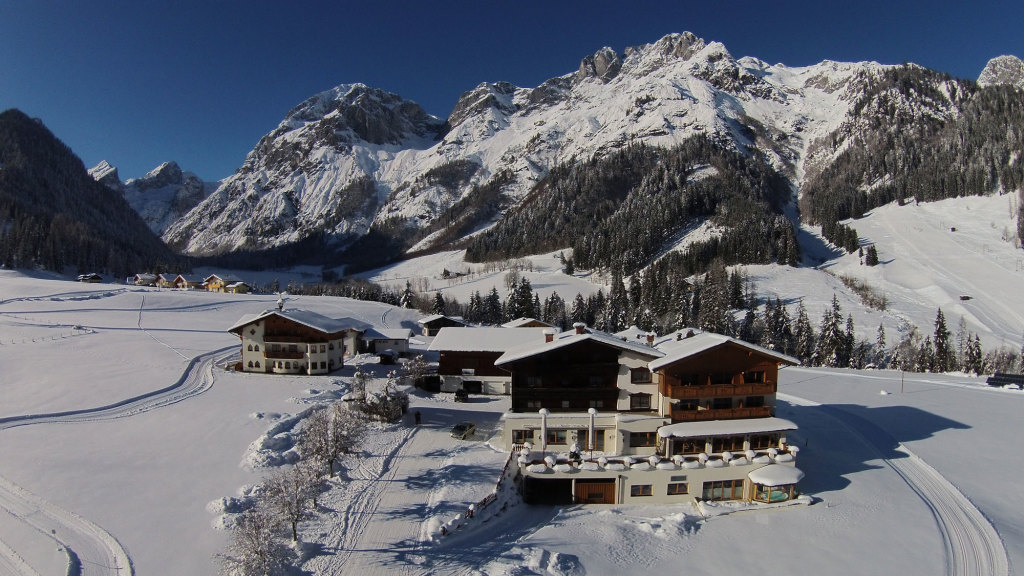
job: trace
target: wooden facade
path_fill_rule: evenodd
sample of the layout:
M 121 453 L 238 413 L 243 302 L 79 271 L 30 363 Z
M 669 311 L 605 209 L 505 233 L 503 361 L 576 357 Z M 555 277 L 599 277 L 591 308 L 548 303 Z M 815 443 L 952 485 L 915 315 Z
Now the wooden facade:
M 773 416 L 778 377 L 778 360 L 738 344 L 727 342 L 705 351 L 688 356 L 657 369 L 658 390 L 667 401 L 661 411 L 675 422 L 739 419 L 768 417 Z
M 439 363 L 438 374 L 443 376 L 448 375 L 458 376 L 463 375 L 465 370 L 472 370 L 475 376 L 495 376 L 508 377 L 508 372 L 495 366 L 494 363 L 504 352 L 487 352 L 441 351 L 439 355 Z
M 585 412 L 593 406 L 615 407 L 619 393 L 617 381 L 619 367 L 619 350 L 610 346 L 588 340 L 574 345 L 547 351 L 509 364 L 505 367 L 512 371 L 512 412 L 528 412 L 546 408 L 552 412 Z

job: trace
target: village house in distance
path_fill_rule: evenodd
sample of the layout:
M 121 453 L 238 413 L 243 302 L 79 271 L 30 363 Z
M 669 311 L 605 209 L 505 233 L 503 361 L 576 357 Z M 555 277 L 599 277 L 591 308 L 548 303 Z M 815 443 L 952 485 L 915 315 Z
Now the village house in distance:
M 504 418 L 505 447 L 518 454 L 525 501 L 541 503 L 663 503 L 734 500 L 775 503 L 792 499 L 803 473 L 794 466 L 798 447 L 788 445 L 786 434 L 797 427 L 792 422 L 774 416 L 779 366 L 799 364 L 796 359 L 730 337 L 709 333 L 680 333 L 656 341 L 650 336 L 644 344 L 576 325 L 572 331 L 546 335 L 542 341 L 507 350 L 494 364 L 511 372 L 512 409 Z
M 246 372 L 285 374 L 327 374 L 344 366 L 344 358 L 358 353 L 362 334 L 372 327 L 368 324 L 346 317 L 334 319 L 311 311 L 295 309 L 285 310 L 283 300 L 279 300 L 276 308 L 257 314 L 244 316 L 227 330 L 239 336 L 241 343 L 241 369 Z

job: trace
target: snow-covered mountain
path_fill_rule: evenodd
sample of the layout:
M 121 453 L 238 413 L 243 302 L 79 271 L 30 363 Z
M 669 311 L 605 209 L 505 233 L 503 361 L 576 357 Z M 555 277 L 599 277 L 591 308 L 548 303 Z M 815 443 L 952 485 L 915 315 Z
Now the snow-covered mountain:
M 346 84 L 324 92 L 295 107 L 248 155 L 243 166 L 204 201 L 167 228 L 162 237 L 174 249 L 195 256 L 285 247 L 311 238 L 321 243 L 305 244 L 301 252 L 344 249 L 390 257 L 389 251 L 439 249 L 480 230 L 517 207 L 555 167 L 604 157 L 633 145 L 669 148 L 700 134 L 719 147 L 766 160 L 793 188 L 794 204 L 806 183 L 816 184 L 819 200 L 832 179 L 818 177 L 851 149 L 871 145 L 871 154 L 887 157 L 891 131 L 919 134 L 922 141 L 935 124 L 953 123 L 978 87 L 913 66 L 903 68 L 870 63 L 825 62 L 795 69 L 749 57 L 735 59 L 723 45 L 684 32 L 620 52 L 606 47 L 582 59 L 576 70 L 529 89 L 503 82 L 483 83 L 461 96 L 446 121 L 426 114 L 415 102 L 360 84 Z M 893 170 L 906 170 L 904 163 L 866 161 L 863 169 L 847 155 L 843 168 L 851 179 L 848 188 L 866 193 L 893 178 Z M 860 213 L 846 206 L 858 201 L 842 199 L 843 209 L 834 214 L 810 204 L 803 216 L 820 225 Z M 492 206 L 454 225 L 483 196 Z
M 1024 64 L 1019 57 L 1008 55 L 1003 55 L 990 60 L 979 76 L 977 81 L 980 86 L 1007 85 L 1014 86 L 1018 88 L 1024 89 Z
M 635 143 L 668 147 L 696 134 L 705 134 L 737 149 L 757 148 L 765 152 L 777 169 L 799 180 L 805 162 L 833 152 L 807 153 L 812 143 L 841 125 L 858 90 L 859 78 L 884 69 L 879 64 L 826 62 L 802 69 L 768 64 L 752 58 L 735 59 L 722 45 L 683 32 L 621 53 L 607 47 L 583 59 L 575 72 L 551 79 L 536 88 L 521 88 L 504 82 L 484 83 L 462 95 L 446 121 L 427 115 L 419 106 L 396 95 L 359 84 L 338 86 L 300 104 L 249 154 L 242 168 L 199 206 L 168 228 L 163 238 L 173 247 L 193 255 L 282 246 L 322 231 L 343 244 L 367 233 L 373 224 L 422 228 L 474 189 L 501 174 L 512 178 L 502 191 L 513 200 L 521 198 L 556 165 L 592 157 Z
M 161 235 L 174 222 L 184 216 L 215 190 L 219 183 L 206 183 L 193 173 L 184 171 L 174 162 L 165 162 L 142 177 L 121 182 L 116 168 L 104 161 L 88 171 L 93 178 L 114 190 L 122 193 L 129 204 L 143 219 L 154 233 Z

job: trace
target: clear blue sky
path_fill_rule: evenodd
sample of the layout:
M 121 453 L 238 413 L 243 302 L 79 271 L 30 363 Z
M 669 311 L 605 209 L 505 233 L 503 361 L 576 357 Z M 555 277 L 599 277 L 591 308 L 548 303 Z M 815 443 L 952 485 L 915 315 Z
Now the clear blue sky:
M 801 67 L 827 59 L 843 61 L 913 62 L 963 78 L 975 79 L 990 58 L 1007 53 L 1024 57 L 1024 2 L 943 3 L 860 0 L 855 2 L 675 0 L 663 1 L 426 1 L 354 2 L 194 0 L 171 1 L 139 0 L 0 0 L 0 110 L 14 107 L 39 118 L 91 167 L 104 158 L 119 168 L 122 179 L 141 176 L 164 161 L 173 160 L 208 181 L 226 177 L 241 165 L 247 152 L 300 101 L 338 84 L 362 82 L 418 102 L 431 114 L 446 118 L 461 93 L 484 81 L 508 81 L 527 88 L 576 69 L 581 58 L 606 45 L 616 49 L 653 42 L 668 33 L 689 31 L 708 41 L 721 41 L 735 57 L 754 56 L 769 62 Z

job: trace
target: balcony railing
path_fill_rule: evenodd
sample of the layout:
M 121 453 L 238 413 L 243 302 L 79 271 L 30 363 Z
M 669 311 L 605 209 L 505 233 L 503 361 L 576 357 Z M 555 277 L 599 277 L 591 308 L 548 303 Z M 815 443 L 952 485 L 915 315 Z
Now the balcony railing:
M 668 397 L 675 399 L 687 399 L 738 396 L 752 396 L 776 394 L 778 385 L 774 382 L 767 383 L 733 384 L 699 385 L 689 386 L 661 384 L 661 393 Z
M 307 355 L 303 352 L 273 351 L 265 350 L 263 354 L 266 359 L 276 359 L 291 360 L 304 359 Z
M 671 415 L 673 422 L 684 422 L 739 419 L 756 418 L 768 417 L 772 416 L 772 411 L 770 406 L 763 406 L 759 407 L 746 407 L 740 408 L 696 410 L 672 410 Z

